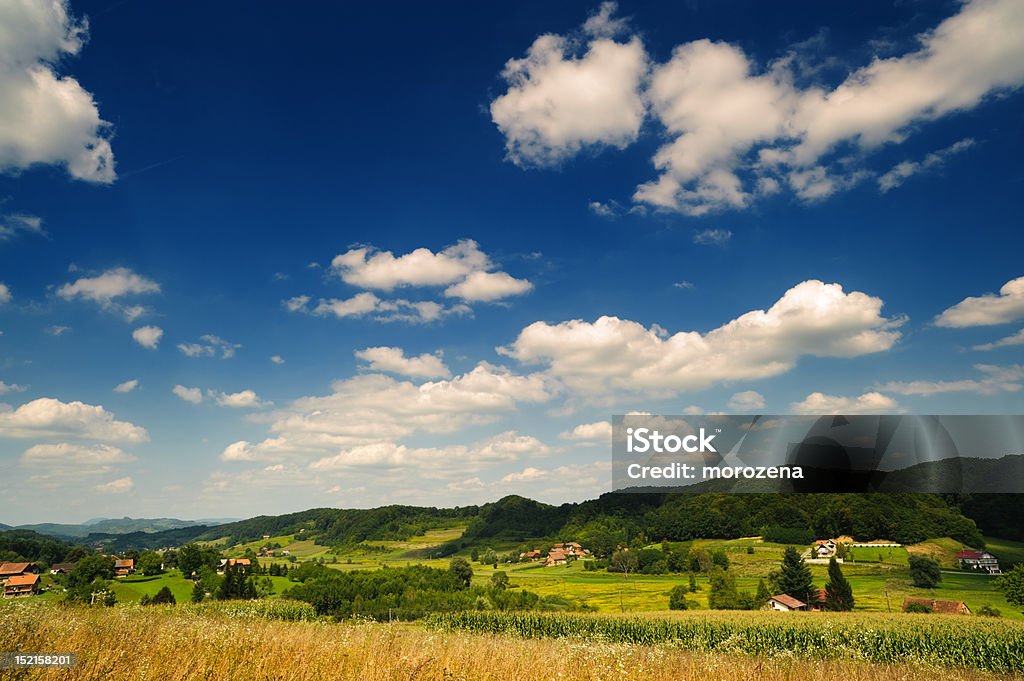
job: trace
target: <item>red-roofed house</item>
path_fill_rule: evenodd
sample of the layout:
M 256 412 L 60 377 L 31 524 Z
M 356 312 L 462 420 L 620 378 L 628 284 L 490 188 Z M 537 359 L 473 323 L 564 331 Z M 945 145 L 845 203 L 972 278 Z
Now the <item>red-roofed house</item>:
M 564 550 L 553 550 L 549 551 L 545 565 L 549 566 L 558 565 L 565 565 L 568 561 L 568 557 Z
M 770 598 L 764 608 L 776 611 L 804 611 L 808 609 L 808 605 L 797 599 L 786 594 L 782 594 Z
M 968 549 L 959 552 L 956 556 L 961 568 L 965 569 L 980 570 L 984 570 L 991 574 L 1001 574 L 997 557 L 985 550 Z
M 909 597 L 904 599 L 902 610 L 905 612 L 910 605 L 924 605 L 930 612 L 938 614 L 961 614 L 970 615 L 971 612 L 968 606 L 962 601 L 952 601 Z
M 39 592 L 40 579 L 38 575 L 29 573 L 9 577 L 4 585 L 3 598 L 14 598 L 34 595 Z
M 4 562 L 0 564 L 0 583 L 6 583 L 8 579 L 25 574 L 38 574 L 39 568 L 32 563 L 26 562 Z

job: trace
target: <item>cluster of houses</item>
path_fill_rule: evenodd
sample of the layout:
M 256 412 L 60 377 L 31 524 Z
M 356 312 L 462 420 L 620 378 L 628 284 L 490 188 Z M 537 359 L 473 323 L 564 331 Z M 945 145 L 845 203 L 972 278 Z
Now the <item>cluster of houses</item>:
M 273 558 L 279 556 L 286 556 L 290 555 L 290 551 L 285 549 L 272 549 L 266 546 L 262 546 L 256 554 L 257 558 Z
M 578 542 L 565 542 L 555 544 L 547 551 L 546 556 L 540 549 L 536 549 L 526 552 L 520 554 L 520 560 L 526 560 L 534 562 L 539 562 L 544 561 L 545 566 L 550 566 L 565 565 L 574 560 L 589 556 L 591 552 L 587 549 L 584 549 Z
M 40 585 L 39 568 L 32 563 L 24 562 L 5 562 L 0 564 L 0 583 L 3 587 L 3 598 L 14 598 L 34 595 L 39 593 Z

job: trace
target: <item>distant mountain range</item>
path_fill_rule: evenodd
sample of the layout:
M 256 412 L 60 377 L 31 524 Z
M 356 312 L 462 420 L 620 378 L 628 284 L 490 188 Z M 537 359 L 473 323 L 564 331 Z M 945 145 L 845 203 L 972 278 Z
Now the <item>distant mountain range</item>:
M 139 532 L 152 533 L 190 527 L 207 527 L 238 521 L 232 518 L 192 520 L 184 520 L 173 518 L 135 518 L 125 517 L 120 519 L 102 518 L 93 518 L 79 524 L 45 523 L 11 526 L 0 524 L 0 529 L 24 529 L 59 538 L 76 539 L 84 538 L 91 534 L 115 535 L 128 534 Z

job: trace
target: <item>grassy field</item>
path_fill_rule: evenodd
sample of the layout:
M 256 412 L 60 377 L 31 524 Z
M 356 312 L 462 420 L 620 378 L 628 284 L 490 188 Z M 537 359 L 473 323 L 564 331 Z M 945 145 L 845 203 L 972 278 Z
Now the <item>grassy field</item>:
M 1003 570 L 1006 571 L 1014 564 L 1019 563 L 1024 563 L 1024 543 L 989 537 L 985 537 L 986 548 L 999 558 Z
M 763 656 L 683 650 L 676 646 L 627 644 L 567 639 L 543 640 L 461 632 L 429 631 L 417 625 L 339 624 L 276 621 L 197 611 L 189 606 L 168 607 L 62 608 L 37 602 L 0 603 L 0 650 L 54 650 L 78 652 L 80 661 L 78 669 L 10 673 L 9 678 L 105 680 L 126 678 L 171 681 L 199 678 L 292 679 L 302 681 L 335 679 L 433 681 L 456 679 L 502 681 L 515 678 L 648 681 L 703 680 L 826 681 L 993 681 L 1019 677 L 964 669 L 942 668 L 912 664 L 882 665 L 843 659 L 804 659 L 792 656 Z
M 999 609 L 1006 618 L 1024 620 L 1021 608 L 1009 605 L 1002 594 L 991 589 L 991 578 L 984 575 L 945 572 L 937 589 L 923 590 L 911 586 L 907 567 L 908 553 L 930 555 L 949 569 L 957 565 L 953 557 L 964 545 L 949 538 L 937 538 L 909 547 L 855 548 L 856 562 L 845 564 L 843 568 L 854 589 L 857 610 L 869 612 L 899 612 L 905 597 L 923 597 L 965 601 L 974 612 L 986 604 Z M 513 585 L 546 596 L 558 596 L 583 602 L 600 612 L 615 613 L 667 611 L 669 593 L 674 586 L 688 583 L 688 575 L 623 575 L 603 571 L 587 572 L 578 561 L 565 566 L 547 567 L 534 563 L 499 564 L 498 569 L 507 573 Z M 438 546 L 459 536 L 464 527 L 455 526 L 440 530 L 434 530 L 402 542 L 375 541 L 340 554 L 290 535 L 270 538 L 294 553 L 296 560 L 325 559 L 331 567 L 341 570 L 378 569 L 383 566 L 399 567 L 418 564 L 445 569 L 450 559 L 429 558 Z M 751 537 L 731 540 L 698 540 L 686 543 L 692 548 L 710 551 L 725 550 L 739 589 L 754 591 L 760 579 L 777 569 L 786 546 Z M 700 574 L 697 578 L 699 590 L 689 597 L 707 609 L 708 579 Z M 473 563 L 476 583 L 486 584 L 495 570 L 492 566 Z M 810 565 L 816 585 L 825 586 L 827 565 Z M 990 540 L 1009 556 L 1015 548 L 1024 552 L 1024 545 Z M 494 543 L 487 546 L 503 554 L 515 550 L 520 544 Z M 229 555 L 240 555 L 245 548 L 254 548 L 251 543 L 231 548 Z M 286 559 L 260 559 L 261 565 L 271 562 L 288 563 Z M 470 557 L 468 549 L 460 555 Z

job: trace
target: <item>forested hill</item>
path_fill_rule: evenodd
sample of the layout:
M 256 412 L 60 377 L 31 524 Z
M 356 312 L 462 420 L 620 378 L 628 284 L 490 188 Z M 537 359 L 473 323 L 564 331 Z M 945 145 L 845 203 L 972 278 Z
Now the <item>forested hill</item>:
M 85 544 L 116 550 L 179 546 L 188 542 L 221 540 L 229 544 L 260 540 L 264 535 L 275 536 L 300 533 L 324 546 L 346 546 L 365 541 L 406 539 L 436 528 L 466 523 L 464 536 L 446 547 L 449 552 L 470 544 L 496 540 L 524 541 L 544 538 L 574 540 L 598 549 L 619 544 L 633 544 L 642 539 L 680 541 L 698 538 L 731 538 L 797 530 L 816 537 L 846 535 L 865 540 L 882 538 L 913 544 L 928 538 L 948 536 L 973 546 L 983 545 L 982 534 L 1018 540 L 1024 539 L 1024 495 L 1000 494 L 963 496 L 913 493 L 827 494 L 628 493 L 607 494 L 590 501 L 553 506 L 515 495 L 488 504 L 445 509 L 395 505 L 371 509 L 342 509 L 320 508 L 278 516 L 261 516 L 214 527 L 185 527 L 156 533 L 92 534 L 82 540 Z

